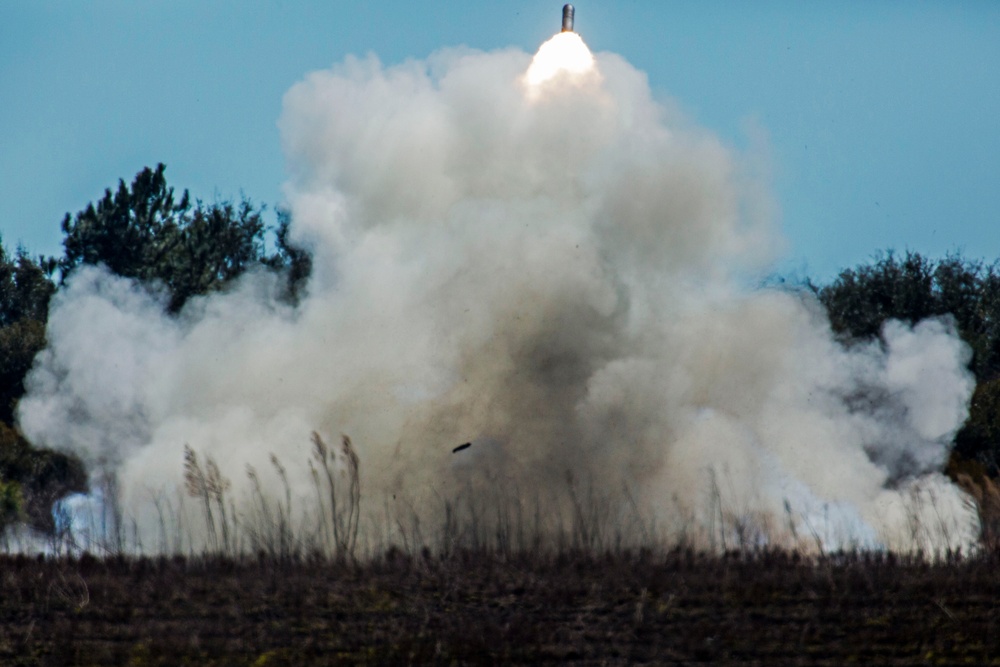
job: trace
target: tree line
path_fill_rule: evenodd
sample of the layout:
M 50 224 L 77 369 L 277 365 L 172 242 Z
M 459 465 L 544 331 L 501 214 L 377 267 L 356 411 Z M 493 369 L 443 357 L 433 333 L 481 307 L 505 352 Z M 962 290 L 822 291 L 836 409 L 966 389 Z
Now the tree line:
M 995 478 L 1000 472 L 1000 260 L 989 263 L 952 254 L 940 260 L 932 260 L 910 250 L 901 255 L 889 251 L 877 254 L 870 262 L 843 271 L 827 286 L 807 285 L 826 309 L 833 329 L 846 345 L 879 339 L 883 323 L 890 318 L 914 323 L 929 317 L 952 317 L 959 334 L 973 351 L 969 366 L 975 377 L 976 385 L 971 401 L 969 418 L 956 436 L 951 471 L 972 466 L 978 475 L 987 474 Z
M 0 243 L 0 529 L 14 521 L 24 521 L 41 531 L 53 531 L 52 504 L 66 495 L 87 490 L 87 473 L 82 463 L 71 455 L 33 446 L 19 432 L 14 415 L 35 356 L 44 346 L 50 298 L 79 266 L 101 264 L 117 275 L 135 279 L 167 294 L 165 309 L 175 315 L 191 298 L 220 290 L 252 268 L 276 272 L 284 278 L 284 298 L 293 304 L 301 297 L 312 267 L 308 253 L 288 241 L 289 215 L 279 209 L 277 226 L 269 227 L 263 219 L 264 208 L 246 199 L 205 204 L 192 201 L 186 189 L 178 196 L 166 181 L 164 164 L 142 169 L 128 185 L 122 180 L 99 200 L 62 220 L 63 250 L 62 257 L 33 257 L 21 246 L 13 254 Z M 953 316 L 957 331 L 973 350 L 970 368 L 977 381 L 967 422 L 957 436 L 951 469 L 968 471 L 971 464 L 981 474 L 1000 475 L 1000 264 L 967 259 L 955 254 L 934 261 L 912 251 L 899 256 L 891 251 L 875 255 L 871 261 L 843 271 L 827 285 L 804 284 L 827 310 L 834 333 L 847 345 L 879 339 L 884 322 L 891 318 L 913 323 L 932 316 Z M 267 251 L 268 235 L 273 236 L 273 251 Z
M 278 224 L 272 229 L 264 221 L 264 208 L 245 198 L 238 202 L 226 201 L 209 204 L 192 201 L 187 190 L 178 195 L 166 181 L 164 164 L 141 170 L 128 185 L 121 179 L 116 190 L 107 189 L 103 197 L 72 216 L 68 212 L 62 222 L 64 252 L 61 257 L 32 257 L 22 246 L 12 253 L 0 243 L 0 532 L 13 521 L 23 521 L 45 533 L 54 529 L 53 504 L 68 494 L 87 491 L 87 474 L 81 461 L 72 455 L 33 446 L 16 427 L 16 405 L 25 392 L 25 380 L 36 354 L 46 346 L 46 327 L 51 297 L 80 265 L 103 265 L 114 274 L 138 280 L 152 289 L 165 291 L 167 312 L 177 314 L 190 298 L 220 290 L 252 268 L 276 272 L 284 277 L 284 298 L 293 303 L 299 299 L 312 267 L 308 253 L 288 242 L 289 214 L 277 211 Z M 268 234 L 273 235 L 273 251 L 267 251 Z

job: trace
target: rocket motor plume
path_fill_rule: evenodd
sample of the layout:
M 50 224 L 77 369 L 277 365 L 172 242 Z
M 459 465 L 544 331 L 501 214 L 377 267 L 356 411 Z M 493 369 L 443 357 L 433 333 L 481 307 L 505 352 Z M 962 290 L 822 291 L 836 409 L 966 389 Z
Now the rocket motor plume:
M 529 88 L 529 99 L 538 93 L 532 89 L 541 84 L 556 78 L 566 79 L 577 86 L 589 80 L 599 82 L 600 78 L 593 55 L 580 36 L 573 31 L 563 31 L 553 36 L 540 47 L 523 77 Z
M 853 544 L 908 548 L 971 543 L 976 534 L 963 495 L 939 473 L 965 413 L 973 382 L 965 366 L 969 353 L 947 320 L 885 326 L 884 343 L 845 348 L 836 341 L 821 308 L 810 294 L 746 287 L 749 277 L 766 273 L 780 244 L 766 183 L 753 179 L 755 155 L 739 155 L 653 97 L 644 75 L 615 54 L 591 55 L 576 33 L 564 31 L 531 56 L 513 49 L 489 53 L 449 49 L 392 67 L 352 57 L 329 70 L 312 73 L 286 93 L 280 125 L 290 176 L 286 189 L 293 216 L 292 240 L 311 249 L 315 265 L 307 296 L 296 308 L 281 303 L 275 277 L 253 272 L 230 291 L 192 300 L 178 317 L 164 315 L 161 302 L 133 282 L 97 268 L 80 268 L 53 300 L 47 348 L 36 360 L 20 410 L 20 425 L 31 440 L 116 469 L 126 507 L 151 545 L 160 523 L 148 497 L 183 487 L 184 444 L 212 458 L 239 503 L 255 488 L 242 472 L 251 465 L 258 490 L 276 452 L 294 501 L 306 507 L 315 492 L 307 469 L 311 434 L 351 434 L 364 502 L 375 508 L 410 497 L 406 511 L 426 512 L 436 498 L 490 483 L 530 503 L 557 488 L 588 489 L 614 507 L 622 489 L 671 536 L 713 524 L 719 515 L 761 518 L 755 525 L 786 526 L 831 548 Z M 564 45 L 582 59 L 541 64 Z

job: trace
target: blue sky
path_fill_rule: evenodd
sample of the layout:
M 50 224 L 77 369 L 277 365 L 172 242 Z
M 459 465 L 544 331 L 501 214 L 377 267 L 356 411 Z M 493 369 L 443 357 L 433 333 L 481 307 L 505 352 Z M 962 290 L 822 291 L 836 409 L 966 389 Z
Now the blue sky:
M 770 154 L 774 191 L 788 245 L 780 272 L 824 280 L 884 249 L 912 249 L 935 257 L 953 251 L 990 260 L 1000 258 L 1000 2 L 674 2 L 661 0 L 604 2 L 579 0 L 576 27 L 593 51 L 616 51 L 647 74 L 656 96 L 672 99 L 697 122 L 741 150 L 763 135 Z M 10 0 L 0 3 L 0 231 L 7 246 L 23 243 L 32 253 L 60 253 L 62 215 L 81 209 L 122 178 L 130 180 L 141 167 L 165 161 L 169 183 L 206 201 L 245 195 L 272 206 L 280 202 L 285 171 L 276 124 L 284 92 L 309 71 L 327 67 L 350 54 L 374 53 L 385 63 L 425 57 L 438 48 L 460 45 L 486 50 L 514 46 L 530 52 L 559 29 L 561 3 L 534 0 L 498 3 L 430 1 L 341 2 L 47 1 Z

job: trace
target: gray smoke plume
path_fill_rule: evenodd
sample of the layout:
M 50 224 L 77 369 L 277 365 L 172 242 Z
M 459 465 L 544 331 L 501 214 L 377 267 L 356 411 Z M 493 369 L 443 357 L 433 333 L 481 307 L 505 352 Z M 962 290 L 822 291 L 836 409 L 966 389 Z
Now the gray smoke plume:
M 296 309 L 281 303 L 275 277 L 250 274 L 232 291 L 194 300 L 178 317 L 166 317 L 156 296 L 99 268 L 80 269 L 53 302 L 46 350 L 37 359 L 20 412 L 21 427 L 35 443 L 79 453 L 89 464 L 117 471 L 125 506 L 152 535 L 151 495 L 182 487 L 184 445 L 215 460 L 239 499 L 248 489 L 245 465 L 266 472 L 272 452 L 284 462 L 294 495 L 305 503 L 313 492 L 306 465 L 313 430 L 329 441 L 349 433 L 360 457 L 363 497 L 375 509 L 404 496 L 417 509 L 469 485 L 488 482 L 527 499 L 577 483 L 612 498 L 622 490 L 670 536 L 710 535 L 716 516 L 780 527 L 830 548 L 847 545 L 905 548 L 971 544 L 976 524 L 961 493 L 939 473 L 973 390 L 966 348 L 947 319 L 885 326 L 884 342 L 846 349 L 835 340 L 820 306 L 808 294 L 750 287 L 782 246 L 765 183 L 754 177 L 753 155 L 738 155 L 652 96 L 645 75 L 614 54 L 596 54 L 596 69 L 531 86 L 523 79 L 532 57 L 516 49 L 487 53 L 452 48 L 396 67 L 357 57 L 309 76 L 286 93 L 280 125 L 287 156 L 294 240 L 312 250 L 315 268 L 307 296 Z

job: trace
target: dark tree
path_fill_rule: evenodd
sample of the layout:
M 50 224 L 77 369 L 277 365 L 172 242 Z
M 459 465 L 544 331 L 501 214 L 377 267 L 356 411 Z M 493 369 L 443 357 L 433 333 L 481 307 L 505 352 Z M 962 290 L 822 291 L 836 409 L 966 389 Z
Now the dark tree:
M 980 382 L 990 381 L 1000 377 L 1000 269 L 996 263 L 987 265 L 977 261 L 967 261 L 955 256 L 949 256 L 936 265 L 934 277 L 939 311 L 953 314 L 963 338 L 972 348 L 974 353 L 972 368 Z
M 137 174 L 130 188 L 120 179 L 116 194 L 109 188 L 96 206 L 92 204 L 72 217 L 67 213 L 62 223 L 64 254 L 60 266 L 65 276 L 81 264 L 103 264 L 115 274 L 146 280 L 160 279 L 164 268 L 170 266 L 180 240 L 180 230 L 191 206 L 188 193 L 184 192 L 179 201 L 175 201 L 173 188 L 167 186 L 164 174 L 165 166 L 161 162 L 154 171 L 147 167 Z
M 56 288 L 50 277 L 55 269 L 55 260 L 41 258 L 34 260 L 22 248 L 12 257 L 0 243 L 0 526 L 15 520 L 24 520 L 39 530 L 53 530 L 52 504 L 68 493 L 86 490 L 86 479 L 81 462 L 74 457 L 48 450 L 33 448 L 14 427 L 14 417 L 17 403 L 24 393 L 24 381 L 36 355 L 45 345 L 45 330 L 50 299 Z
M 854 340 L 869 340 L 879 336 L 884 322 L 891 318 L 914 323 L 927 317 L 948 315 L 952 317 L 961 336 L 974 352 L 970 367 L 977 379 L 977 387 L 971 401 L 969 419 L 956 437 L 956 452 L 983 463 L 995 474 L 1000 472 L 1000 329 L 1000 271 L 997 264 L 986 264 L 951 255 L 937 262 L 929 261 L 917 253 L 908 252 L 902 257 L 888 252 L 877 256 L 872 263 L 843 271 L 831 285 L 812 288 L 827 309 L 833 329 L 848 343 Z
M 102 200 L 70 217 L 68 213 L 63 222 L 65 256 L 59 264 L 64 279 L 82 264 L 102 264 L 115 274 L 137 279 L 149 285 L 162 285 L 170 294 L 169 310 L 177 313 L 191 297 L 218 290 L 255 265 L 289 272 L 289 296 L 297 295 L 309 271 L 308 256 L 287 244 L 287 214 L 278 214 L 282 221 L 277 231 L 278 253 L 269 256 L 265 249 L 265 235 L 268 230 L 262 217 L 263 209 L 244 199 L 239 203 L 192 204 L 186 190 L 178 199 L 164 177 L 165 165 L 159 164 L 155 170 L 147 168 L 137 174 L 130 188 L 121 180 L 115 194 L 108 188 Z
M 0 421 L 7 424 L 13 424 L 16 403 L 24 393 L 24 379 L 31 367 L 35 356 L 45 345 L 45 326 L 47 321 L 49 301 L 55 290 L 55 285 L 49 276 L 53 269 L 53 261 L 44 259 L 33 260 L 23 249 L 19 249 L 16 256 L 11 257 L 0 243 Z
M 312 258 L 308 252 L 290 241 L 288 236 L 291 222 L 291 214 L 286 210 L 279 209 L 277 213 L 279 223 L 276 232 L 276 242 L 278 250 L 272 261 L 272 267 L 287 272 L 287 295 L 290 301 L 296 304 L 302 296 L 312 269 Z
M 47 258 L 32 259 L 22 248 L 12 257 L 0 243 L 0 528 L 16 518 L 47 532 L 54 529 L 52 504 L 69 493 L 86 491 L 87 476 L 79 459 L 50 450 L 34 448 L 15 427 L 15 408 L 24 391 L 24 380 L 37 353 L 44 348 L 49 302 L 57 287 L 51 277 L 58 268 L 63 281 L 82 265 L 104 265 L 112 272 L 168 291 L 170 312 L 178 312 L 190 298 L 218 290 L 256 265 L 286 274 L 288 300 L 298 301 L 311 270 L 310 255 L 288 242 L 289 214 L 279 210 L 275 255 L 266 254 L 263 209 L 244 199 L 238 204 L 223 202 L 210 205 L 192 204 L 186 190 L 178 198 L 167 184 L 162 163 L 154 169 L 144 168 L 129 185 L 120 180 L 116 191 L 106 190 L 102 199 L 62 221 L 64 256 L 59 260 Z
M 177 246 L 168 263 L 160 268 L 158 278 L 167 284 L 171 294 L 170 310 L 177 311 L 191 297 L 217 290 L 253 266 L 268 264 L 269 258 L 265 255 L 263 238 L 266 228 L 261 215 L 261 209 L 256 209 L 248 200 L 243 200 L 238 207 L 229 202 L 203 207 L 200 203 L 184 220 L 184 224 L 179 228 Z
M 51 450 L 34 448 L 18 431 L 6 424 L 0 423 L 0 482 L 17 483 L 22 501 L 20 509 L 23 519 L 31 526 L 49 534 L 56 528 L 52 511 L 54 503 L 68 494 L 87 491 L 87 477 L 82 463 L 75 457 Z
M 874 263 L 843 271 L 832 284 L 816 290 L 820 299 L 827 309 L 833 330 L 848 337 L 865 339 L 878 336 L 885 320 L 891 318 L 914 322 L 936 314 L 933 284 L 933 266 L 918 254 L 908 252 L 902 260 L 890 252 L 878 257 Z
M 843 271 L 830 286 L 812 287 L 827 310 L 833 329 L 847 339 L 870 339 L 878 336 L 885 321 L 891 318 L 913 323 L 932 316 L 952 315 L 963 339 L 972 347 L 974 355 L 971 367 L 979 381 L 990 380 L 1000 375 L 1000 272 L 995 264 L 988 265 L 951 255 L 938 262 L 929 261 L 917 253 L 908 252 L 901 258 L 890 252 L 876 256 L 874 263 Z

